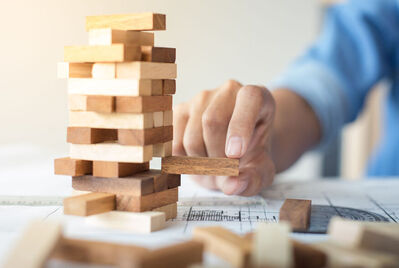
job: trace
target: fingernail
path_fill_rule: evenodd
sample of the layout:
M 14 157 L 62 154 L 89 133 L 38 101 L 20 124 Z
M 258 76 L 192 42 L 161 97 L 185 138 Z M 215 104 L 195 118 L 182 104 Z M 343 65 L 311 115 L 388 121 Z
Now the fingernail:
M 234 137 L 230 137 L 228 143 L 226 155 L 230 157 L 239 157 L 241 156 L 242 146 L 243 142 L 241 137 L 233 136 Z

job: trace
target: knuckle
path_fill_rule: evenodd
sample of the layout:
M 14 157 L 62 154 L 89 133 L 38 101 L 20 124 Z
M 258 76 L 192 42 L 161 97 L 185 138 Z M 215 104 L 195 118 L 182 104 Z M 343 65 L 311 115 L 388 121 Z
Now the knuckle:
M 185 151 L 189 154 L 193 154 L 201 152 L 202 148 L 202 145 L 200 141 L 197 141 L 200 139 L 197 139 L 190 135 L 184 135 L 183 140 L 183 144 Z
M 224 84 L 224 87 L 228 89 L 231 89 L 243 86 L 239 83 L 239 82 L 233 79 L 231 79 L 227 80 Z
M 221 126 L 223 125 L 223 121 L 213 113 L 208 111 L 206 111 L 202 116 L 202 124 L 205 131 L 212 131 L 217 129 Z

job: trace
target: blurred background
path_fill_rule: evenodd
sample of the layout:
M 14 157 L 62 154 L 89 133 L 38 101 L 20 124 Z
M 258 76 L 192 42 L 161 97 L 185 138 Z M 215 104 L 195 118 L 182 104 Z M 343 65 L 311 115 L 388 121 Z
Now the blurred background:
M 167 14 L 167 31 L 156 32 L 155 39 L 156 46 L 176 47 L 178 68 L 177 91 L 174 100 L 175 104 L 189 100 L 202 90 L 214 88 L 231 78 L 238 80 L 242 83 L 267 85 L 283 71 L 285 67 L 309 45 L 319 32 L 324 12 L 333 1 L 307 0 L 260 0 L 252 1 L 210 0 L 194 1 L 172 0 L 112 0 L 38 0 L 34 1 L 14 0 L 2 5 L 0 12 L 0 31 L 2 35 L 0 47 L 0 89 L 0 119 L 2 126 L 0 133 L 0 153 L 2 164 L 28 161 L 33 157 L 44 157 L 50 159 L 68 155 L 68 146 L 66 142 L 67 112 L 66 80 L 56 79 L 56 63 L 63 60 L 63 46 L 86 44 L 88 36 L 85 30 L 85 16 L 118 13 L 154 12 Z M 342 175 L 348 178 L 358 178 L 362 176 L 365 162 L 380 134 L 376 131 L 380 116 L 378 105 L 384 90 L 377 90 L 369 101 L 369 106 L 356 123 L 349 126 L 325 154 L 309 153 L 292 168 L 280 176 L 301 179 Z M 367 136 L 359 134 L 364 129 Z

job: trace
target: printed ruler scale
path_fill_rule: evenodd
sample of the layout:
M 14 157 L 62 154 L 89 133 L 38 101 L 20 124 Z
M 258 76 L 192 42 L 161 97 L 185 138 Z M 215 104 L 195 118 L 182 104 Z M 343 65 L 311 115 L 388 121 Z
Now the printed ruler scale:
M 0 196 L 0 206 L 62 206 L 63 202 L 64 196 Z

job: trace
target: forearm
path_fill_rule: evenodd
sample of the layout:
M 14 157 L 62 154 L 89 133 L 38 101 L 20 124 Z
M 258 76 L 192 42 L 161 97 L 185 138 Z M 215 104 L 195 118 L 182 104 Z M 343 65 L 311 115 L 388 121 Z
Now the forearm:
M 272 143 L 272 155 L 276 168 L 276 172 L 281 172 L 289 167 L 305 152 L 317 144 L 321 138 L 321 126 L 314 112 L 305 100 L 290 90 L 284 89 L 277 89 L 271 93 L 275 99 L 276 105 L 276 111 L 271 141 Z

